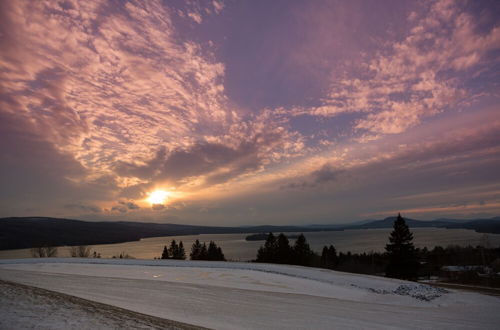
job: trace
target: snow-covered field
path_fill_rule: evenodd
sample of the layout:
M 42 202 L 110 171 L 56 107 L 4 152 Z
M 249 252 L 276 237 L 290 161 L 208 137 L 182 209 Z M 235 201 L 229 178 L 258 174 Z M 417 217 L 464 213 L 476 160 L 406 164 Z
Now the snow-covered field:
M 73 329 L 83 330 L 106 329 L 139 329 L 150 330 L 154 329 L 191 330 L 198 330 L 200 328 L 184 324 L 133 312 L 120 308 L 46 290 L 28 286 L 20 285 L 16 283 L 0 281 L 0 329 L 10 329 L 64 330 Z
M 284 265 L 193 261 L 55 258 L 49 259 L 0 260 L 0 279 L 42 288 L 166 319 L 217 329 L 267 329 L 271 328 L 296 329 L 358 329 L 362 328 L 371 329 L 404 328 L 415 329 L 498 329 L 500 298 L 462 291 L 449 291 L 415 283 L 370 276 L 358 275 L 319 269 Z

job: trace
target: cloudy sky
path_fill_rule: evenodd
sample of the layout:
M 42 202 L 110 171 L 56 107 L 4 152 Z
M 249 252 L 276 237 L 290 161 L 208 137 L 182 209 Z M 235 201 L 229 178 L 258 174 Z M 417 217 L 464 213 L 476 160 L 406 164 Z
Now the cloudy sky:
M 0 1 L 0 216 L 49 216 L 96 220 L 128 220 L 218 225 L 339 223 L 397 214 L 422 219 L 445 217 L 470 218 L 500 216 L 500 3 L 496 1 L 224 1 L 6 1 Z

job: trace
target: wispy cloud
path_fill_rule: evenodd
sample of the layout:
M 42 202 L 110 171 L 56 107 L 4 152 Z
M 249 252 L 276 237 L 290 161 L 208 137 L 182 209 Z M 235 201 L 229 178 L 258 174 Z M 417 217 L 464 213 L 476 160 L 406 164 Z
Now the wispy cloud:
M 331 89 L 321 106 L 309 108 L 300 107 L 290 110 L 296 115 L 308 114 L 314 116 L 337 116 L 344 113 L 359 113 L 360 117 L 353 128 L 374 138 L 381 134 L 389 134 L 400 133 L 419 123 L 425 118 L 447 110 L 451 110 L 473 98 L 478 91 L 468 90 L 465 86 L 469 80 L 478 75 L 484 70 L 484 63 L 490 63 L 494 52 L 500 48 L 500 27 L 494 26 L 481 31 L 478 27 L 477 20 L 458 3 L 453 1 L 438 1 L 418 13 L 413 11 L 408 16 L 410 26 L 405 34 L 400 35 L 401 41 L 393 42 L 387 41 L 371 55 L 366 54 L 364 62 L 353 64 L 359 67 L 357 70 L 345 71 L 342 78 L 335 77 L 331 84 Z
M 14 22 L 12 28 L 18 30 L 19 39 L 12 41 L 24 57 L 21 67 L 15 67 L 9 56 L 2 63 L 7 69 L 4 81 L 7 97 L 15 98 L 18 104 L 7 105 L 6 109 L 29 116 L 39 132 L 44 132 L 48 139 L 62 149 L 70 151 L 87 167 L 107 170 L 114 161 L 148 159 L 161 145 L 173 150 L 185 148 L 204 140 L 206 131 L 216 137 L 229 132 L 234 124 L 241 124 L 238 115 L 226 106 L 223 83 L 224 65 L 207 59 L 201 47 L 189 42 L 179 43 L 173 38 L 174 31 L 168 10 L 153 1 L 146 4 L 127 4 L 120 8 L 112 8 L 105 4 L 92 5 L 77 3 L 63 7 L 55 3 L 38 4 L 13 3 L 9 11 L 21 13 L 30 23 Z M 49 27 L 42 30 L 48 12 L 53 14 Z
M 422 206 L 394 197 L 452 190 L 451 177 L 474 187 L 499 178 L 494 174 L 480 175 L 498 164 L 498 53 L 500 42 L 500 27 L 488 3 L 443 1 L 420 3 L 398 1 L 389 12 L 381 5 L 362 2 L 228 2 L 96 1 L 86 2 L 69 0 L 62 2 L 0 1 L 0 132 L 2 189 L 0 205 L 5 214 L 14 215 L 18 210 L 35 209 L 46 215 L 132 217 L 140 214 L 151 220 L 169 216 L 196 221 L 200 212 L 217 220 L 232 215 L 258 217 L 270 220 L 309 216 L 328 220 L 332 196 L 345 203 L 335 205 L 346 216 L 359 216 L 358 198 L 365 202 L 367 211 L 394 210 L 393 203 L 402 203 L 409 209 L 421 208 L 430 197 L 421 197 Z M 145 207 L 146 193 L 158 187 L 176 192 L 165 206 Z M 375 191 L 375 185 L 395 183 L 396 178 L 415 189 L 397 187 L 395 194 Z M 493 205 L 492 191 L 483 196 L 484 205 Z M 453 193 L 441 205 L 453 205 Z M 288 204 L 304 207 L 300 211 Z

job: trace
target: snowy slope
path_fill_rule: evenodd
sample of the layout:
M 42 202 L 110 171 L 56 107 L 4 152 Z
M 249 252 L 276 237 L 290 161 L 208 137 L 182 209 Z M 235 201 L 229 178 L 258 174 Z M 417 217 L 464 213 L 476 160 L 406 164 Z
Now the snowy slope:
M 76 329 L 80 330 L 111 329 L 178 330 L 202 330 L 200 328 L 164 319 L 153 317 L 108 305 L 33 287 L 0 281 L 0 329 L 10 329 L 65 330 Z
M 197 325 L 221 329 L 248 328 L 389 328 L 495 328 L 500 322 L 500 318 L 496 312 L 500 306 L 500 298 L 471 293 L 448 291 L 408 282 L 377 277 L 351 274 L 319 269 L 285 265 L 215 262 L 162 260 L 82 259 L 54 259 L 0 260 L 0 278 L 61 292 L 151 315 Z

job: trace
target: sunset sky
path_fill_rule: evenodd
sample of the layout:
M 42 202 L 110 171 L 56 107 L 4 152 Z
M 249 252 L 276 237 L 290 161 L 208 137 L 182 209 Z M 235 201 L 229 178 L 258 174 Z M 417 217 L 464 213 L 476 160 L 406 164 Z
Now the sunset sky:
M 364 219 L 381 218 L 399 213 L 416 219 L 492 217 L 500 215 L 500 1 L 487 1 L 161 1 L 2 1 L 0 14 L 0 216 L 46 216 L 93 220 L 124 220 L 216 225 L 344 223 Z

